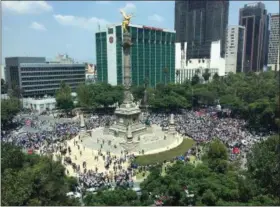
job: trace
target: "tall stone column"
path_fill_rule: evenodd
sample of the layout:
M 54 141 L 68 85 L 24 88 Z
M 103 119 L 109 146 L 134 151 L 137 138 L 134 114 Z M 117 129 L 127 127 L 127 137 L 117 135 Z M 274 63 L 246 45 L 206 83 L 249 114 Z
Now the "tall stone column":
M 132 44 L 131 40 L 131 36 L 130 33 L 124 33 L 123 36 L 123 45 L 122 43 L 124 58 L 123 57 L 124 65 L 124 89 L 125 87 L 124 96 L 124 104 L 128 104 L 133 102 L 133 97 L 130 91 L 131 85 L 131 57 L 130 52 Z
M 123 49 L 123 61 L 124 69 L 123 78 L 124 78 L 123 82 L 124 90 L 124 100 L 120 107 L 117 107 L 115 113 L 117 117 L 117 123 L 113 125 L 109 128 L 109 132 L 113 134 L 118 134 L 118 136 L 126 138 L 127 141 L 132 142 L 133 137 L 146 131 L 145 125 L 141 124 L 139 118 L 141 111 L 138 105 L 133 102 L 133 96 L 130 90 L 131 88 L 131 54 L 130 52 L 132 44 L 131 39 L 131 34 L 127 32 L 123 34 L 123 41 L 122 45 Z

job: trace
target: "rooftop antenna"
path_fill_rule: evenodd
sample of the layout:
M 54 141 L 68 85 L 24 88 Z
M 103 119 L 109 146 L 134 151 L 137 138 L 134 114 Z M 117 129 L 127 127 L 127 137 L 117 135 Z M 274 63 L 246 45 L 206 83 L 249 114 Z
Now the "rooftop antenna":
M 98 20 L 98 30 L 100 33 L 100 22 Z

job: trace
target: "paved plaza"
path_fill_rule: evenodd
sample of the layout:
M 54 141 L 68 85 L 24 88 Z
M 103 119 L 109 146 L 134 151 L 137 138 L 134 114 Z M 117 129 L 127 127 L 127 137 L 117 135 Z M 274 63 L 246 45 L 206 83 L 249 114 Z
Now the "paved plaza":
M 100 127 L 92 130 L 93 131 L 82 132 L 76 137 L 66 142 L 66 146 L 72 150 L 70 154 L 67 150 L 67 154 L 63 156 L 62 163 L 65 165 L 67 173 L 72 176 L 76 176 L 77 174 L 71 165 L 65 163 L 64 161 L 65 157 L 71 158 L 72 162 L 78 166 L 83 166 L 83 163 L 86 162 L 86 169 L 95 171 L 98 168 L 98 172 L 102 172 L 106 174 L 117 174 L 119 171 L 113 171 L 112 164 L 109 168 L 105 168 L 106 160 L 102 157 L 109 152 L 111 156 L 115 156 L 117 159 L 121 159 L 124 155 L 125 149 L 122 145 L 127 141 L 125 139 L 120 137 L 116 137 L 110 134 L 104 133 L 104 127 Z M 157 125 L 152 125 L 150 129 L 147 130 L 147 134 L 140 135 L 139 137 L 133 137 L 134 141 L 137 143 L 135 149 L 128 153 L 140 156 L 144 154 L 144 155 L 157 153 L 165 151 L 176 147 L 182 143 L 183 137 L 177 134 L 173 135 L 169 134 L 166 132 L 162 131 L 161 127 Z M 126 169 L 130 165 L 129 160 L 125 160 L 127 161 L 121 164 L 122 169 Z M 55 155 L 61 154 L 58 151 Z
M 137 137 L 134 137 L 133 140 L 135 147 L 130 153 L 136 155 L 142 155 L 143 149 L 145 154 L 151 154 L 160 152 L 168 150 L 178 146 L 182 142 L 183 138 L 176 133 L 175 135 L 168 134 L 167 132 L 162 131 L 161 127 L 157 125 L 152 125 L 150 129 L 148 129 L 146 133 Z M 83 139 L 83 146 L 92 150 L 110 151 L 114 154 L 119 155 L 126 149 L 123 146 L 126 141 L 124 138 L 118 137 L 112 136 L 114 135 L 104 133 L 103 127 L 101 127 L 92 130 L 91 136 L 87 134 Z
M 77 176 L 78 174 L 76 170 L 75 172 L 72 166 L 73 165 L 65 164 L 65 157 L 70 157 L 72 161 L 72 163 L 74 163 L 82 169 L 83 163 L 84 162 L 86 162 L 86 169 L 96 171 L 97 168 L 99 173 L 103 172 L 104 173 L 113 174 L 113 166 L 111 166 L 107 169 L 105 168 L 105 164 L 106 160 L 103 159 L 98 152 L 97 148 L 95 149 L 90 148 L 84 146 L 84 143 L 82 139 L 79 139 L 79 136 L 76 137 L 66 142 L 67 144 L 67 149 L 68 147 L 72 150 L 70 154 L 68 151 L 66 155 L 62 157 L 62 163 L 66 168 L 67 174 L 71 176 Z M 128 162 L 121 164 L 124 169 L 128 167 L 129 163 Z M 120 159 L 121 155 L 117 155 L 111 152 L 111 156 L 115 156 Z M 61 155 L 58 151 L 53 155 Z M 106 152 L 104 150 L 102 154 L 104 154 L 105 156 Z M 74 142 L 76 142 L 79 144 L 74 144 Z M 119 171 L 114 172 L 118 174 Z M 56 158 L 56 156 L 53 157 Z M 98 159 L 95 158 L 98 157 Z

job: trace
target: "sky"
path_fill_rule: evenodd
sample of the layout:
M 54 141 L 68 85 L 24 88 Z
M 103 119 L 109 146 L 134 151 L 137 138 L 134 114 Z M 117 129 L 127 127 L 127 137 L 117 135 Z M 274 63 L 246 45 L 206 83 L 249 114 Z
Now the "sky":
M 86 62 L 95 63 L 95 33 L 109 24 L 120 23 L 122 19 L 120 12 L 120 8 L 128 13 L 132 13 L 136 16 L 131 20 L 131 24 L 136 24 L 164 28 L 174 30 L 174 9 L 175 5 L 174 1 L 76 1 L 2 1 L 2 64 L 4 64 L 4 58 L 14 56 L 38 56 L 45 57 L 49 60 L 54 59 L 57 54 L 67 54 L 78 62 Z M 238 21 L 239 9 L 243 7 L 245 3 L 252 3 L 252 1 L 230 1 L 229 16 L 229 25 L 237 25 Z M 279 13 L 279 1 L 263 1 L 269 13 Z

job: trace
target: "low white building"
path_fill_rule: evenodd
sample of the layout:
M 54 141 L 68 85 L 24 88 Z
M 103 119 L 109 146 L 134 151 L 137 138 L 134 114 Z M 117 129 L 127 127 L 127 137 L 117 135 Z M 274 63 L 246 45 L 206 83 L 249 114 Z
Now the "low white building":
M 191 59 L 186 62 L 186 57 L 187 45 L 186 41 L 183 45 L 183 48 L 181 48 L 181 43 L 175 43 L 175 51 L 176 55 L 175 60 L 175 79 L 176 83 L 182 83 L 187 80 L 191 80 L 194 75 L 197 74 L 203 81 L 203 76 L 202 78 L 203 73 L 207 70 L 211 75 L 209 79 L 210 81 L 216 72 L 219 76 L 224 76 L 225 74 L 225 62 L 224 58 L 221 58 L 219 54 L 220 54 L 220 41 L 216 41 L 218 42 L 213 42 L 211 46 L 211 59 Z
M 55 109 L 56 105 L 56 101 L 55 98 L 51 97 L 46 97 L 44 98 L 23 98 L 22 100 L 23 108 L 25 108 L 37 111 L 40 113 L 47 110 L 47 109 L 51 110 Z
M 44 98 L 25 98 L 21 99 L 23 106 L 23 108 L 25 108 L 37 111 L 40 113 L 47 110 L 47 109 L 52 110 L 56 108 L 56 101 L 55 97 L 49 97 L 45 96 Z M 74 104 L 77 104 L 77 94 L 76 92 L 72 92 L 71 95 L 73 99 Z

